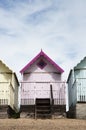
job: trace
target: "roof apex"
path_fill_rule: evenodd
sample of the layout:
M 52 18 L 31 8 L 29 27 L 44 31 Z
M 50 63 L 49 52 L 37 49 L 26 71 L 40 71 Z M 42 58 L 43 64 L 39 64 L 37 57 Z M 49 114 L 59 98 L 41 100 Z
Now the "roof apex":
M 9 73 L 14 74 L 15 77 L 18 84 L 19 86 L 19 83 L 16 73 L 12 70 L 1 60 L 0 59 L 0 63 L 6 68 L 7 68 L 8 71 L 6 72 L 11 72 Z
M 81 60 L 80 61 L 74 68 L 75 69 L 83 62 L 86 60 L 86 56 Z
M 38 55 L 33 58 L 24 68 L 20 70 L 20 73 L 22 73 L 30 67 L 40 56 L 42 56 L 48 60 L 61 74 L 62 72 L 63 74 L 64 70 L 58 66 L 55 62 L 44 53 L 42 49 L 41 50 L 39 54 L 38 52 Z

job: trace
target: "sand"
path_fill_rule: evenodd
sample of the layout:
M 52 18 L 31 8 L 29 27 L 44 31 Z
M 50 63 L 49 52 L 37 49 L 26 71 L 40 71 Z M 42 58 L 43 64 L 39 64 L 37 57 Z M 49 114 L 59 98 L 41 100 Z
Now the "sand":
M 34 120 L 36 119 L 0 119 L 0 130 L 86 130 L 86 120 L 69 119 L 46 119 L 44 120 L 40 119 Z

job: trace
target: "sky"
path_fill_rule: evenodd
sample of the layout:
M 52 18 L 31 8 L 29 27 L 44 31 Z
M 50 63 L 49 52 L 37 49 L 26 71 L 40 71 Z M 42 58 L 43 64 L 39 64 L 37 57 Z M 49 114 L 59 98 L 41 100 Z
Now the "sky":
M 79 63 L 86 55 L 86 0 L 0 0 L 0 59 L 15 72 L 18 75 L 19 81 L 21 76 L 20 75 L 19 71 L 30 61 L 42 50 L 62 68 L 64 69 L 63 79 L 66 81 L 70 70 L 71 69 Z

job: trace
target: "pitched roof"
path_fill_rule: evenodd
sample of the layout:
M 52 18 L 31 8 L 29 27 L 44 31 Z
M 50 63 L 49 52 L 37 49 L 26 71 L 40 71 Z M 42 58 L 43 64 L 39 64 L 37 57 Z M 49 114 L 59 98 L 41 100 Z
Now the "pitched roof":
M 86 63 L 86 55 L 74 68 L 74 70 L 78 68 L 80 68 L 80 66 L 84 61 Z M 84 65 L 86 66 L 86 64 Z M 85 67 L 85 68 L 86 68 L 86 67 Z
M 61 73 L 63 73 L 65 71 L 59 66 L 50 58 L 41 50 L 39 54 L 30 61 L 24 68 L 20 70 L 20 73 L 22 73 L 26 71 L 34 62 L 42 56 L 48 60 L 46 61 L 48 61 Z
M 7 70 L 7 72 L 13 72 L 4 62 L 3 63 L 1 59 L 0 61 L 0 65 L 1 63 Z M 1 70 L 0 69 L 0 71 L 1 71 Z
M 72 68 L 74 69 L 71 69 L 68 76 L 67 82 L 67 84 L 69 80 L 73 70 L 76 71 L 74 70 L 81 69 L 80 67 L 79 69 L 79 65 L 86 60 L 86 55 L 77 65 Z
M 1 59 L 0 61 L 0 65 L 1 64 L 7 69 L 6 73 L 14 74 L 15 77 L 18 84 L 19 86 L 19 83 L 16 73 L 11 70 L 4 62 L 3 63 Z M 3 73 L 1 70 L 0 73 Z

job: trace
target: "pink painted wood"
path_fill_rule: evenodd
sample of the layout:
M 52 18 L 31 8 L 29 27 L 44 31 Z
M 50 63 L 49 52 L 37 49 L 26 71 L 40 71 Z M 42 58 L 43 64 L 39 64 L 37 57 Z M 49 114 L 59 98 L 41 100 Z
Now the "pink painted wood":
M 21 90 L 21 97 L 22 101 L 28 99 L 34 99 L 34 102 L 36 98 L 50 98 L 50 86 L 52 83 L 53 93 L 54 99 L 56 99 L 64 101 L 65 104 L 65 84 L 63 81 L 62 83 L 61 76 L 63 72 L 63 69 L 62 69 L 54 62 L 42 51 L 29 63 L 20 71 L 22 75 Z M 38 65 L 38 64 L 40 60 L 42 60 L 47 64 L 41 69 Z

